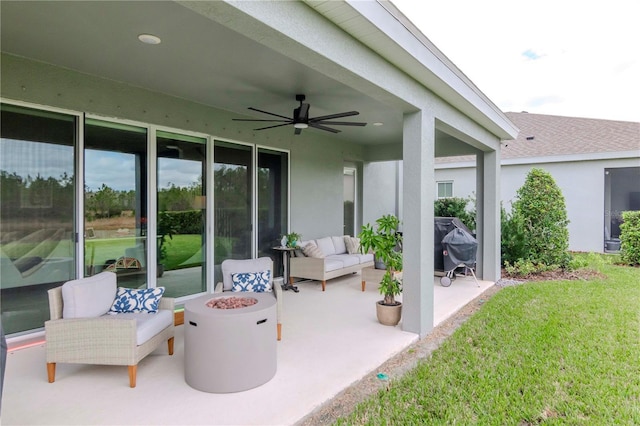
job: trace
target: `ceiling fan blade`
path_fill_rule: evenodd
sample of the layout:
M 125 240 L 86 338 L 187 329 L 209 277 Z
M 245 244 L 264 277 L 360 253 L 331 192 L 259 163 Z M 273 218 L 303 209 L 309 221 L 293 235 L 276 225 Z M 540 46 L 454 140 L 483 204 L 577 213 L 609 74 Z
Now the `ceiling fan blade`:
M 324 116 L 316 117 L 309 119 L 310 122 L 314 122 L 328 120 L 336 118 L 340 118 L 345 117 L 359 115 L 359 111 L 350 111 L 348 112 L 338 113 Z
M 309 127 L 311 127 L 326 131 L 334 133 L 340 133 L 341 131 L 336 129 L 332 129 L 332 128 L 321 125 L 321 124 L 309 122 Z
M 353 126 L 366 126 L 367 123 L 361 122 L 345 122 L 325 121 L 319 121 L 321 122 L 316 122 L 317 124 L 328 125 L 334 125 Z
M 291 122 L 285 123 L 286 124 L 281 124 L 270 126 L 260 128 L 252 129 L 256 131 L 258 130 L 262 130 L 274 128 L 285 126 L 293 124 L 292 120 Z
M 291 120 L 291 118 L 277 114 L 251 107 L 248 107 L 248 109 L 262 113 L 278 117 L 283 118 L 289 120 Z
M 302 129 L 298 128 L 295 128 L 294 134 L 297 135 L 298 135 L 302 133 Z
M 291 121 L 290 119 L 285 120 L 267 119 L 232 119 L 233 121 L 237 121 L 256 122 L 287 122 L 287 123 Z

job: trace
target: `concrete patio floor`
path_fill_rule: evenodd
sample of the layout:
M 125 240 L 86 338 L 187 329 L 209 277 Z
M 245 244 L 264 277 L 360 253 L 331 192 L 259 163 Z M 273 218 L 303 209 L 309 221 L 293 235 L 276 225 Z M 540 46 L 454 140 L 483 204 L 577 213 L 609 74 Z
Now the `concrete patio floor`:
M 416 341 L 418 336 L 395 327 L 382 326 L 377 322 L 374 303 L 381 298 L 375 286 L 368 283 L 366 291 L 362 293 L 360 274 L 329 280 L 325 293 L 318 282 L 310 281 L 299 283 L 299 293 L 284 291 L 283 320 L 283 338 L 278 344 L 278 367 L 275 377 L 264 385 L 244 392 L 223 394 L 201 392 L 190 387 L 184 380 L 183 326 L 176 327 L 175 354 L 168 357 L 165 344 L 139 363 L 136 389 L 129 388 L 126 367 L 58 364 L 55 384 L 47 383 L 44 344 L 10 352 L 7 357 L 1 420 L 3 425 L 275 425 L 294 424 L 353 383 L 370 374 L 376 374 L 378 366 Z M 440 324 L 495 283 L 481 280 L 479 289 L 472 277 L 458 277 L 450 287 L 443 288 L 435 276 L 434 283 L 435 302 L 434 325 Z

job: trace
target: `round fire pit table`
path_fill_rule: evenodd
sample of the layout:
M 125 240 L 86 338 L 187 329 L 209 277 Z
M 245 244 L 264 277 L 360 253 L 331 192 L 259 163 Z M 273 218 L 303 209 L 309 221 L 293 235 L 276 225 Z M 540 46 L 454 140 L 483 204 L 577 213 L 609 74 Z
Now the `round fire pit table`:
M 276 300 L 272 293 L 229 292 L 202 296 L 186 302 L 184 316 L 185 332 L 184 336 L 185 366 L 185 381 L 192 387 L 201 391 L 216 393 L 227 393 L 243 391 L 262 385 L 274 377 L 277 366 Z M 254 299 L 258 302 L 251 306 L 232 309 L 214 308 L 207 306 L 208 302 L 213 303 L 216 299 L 233 297 Z

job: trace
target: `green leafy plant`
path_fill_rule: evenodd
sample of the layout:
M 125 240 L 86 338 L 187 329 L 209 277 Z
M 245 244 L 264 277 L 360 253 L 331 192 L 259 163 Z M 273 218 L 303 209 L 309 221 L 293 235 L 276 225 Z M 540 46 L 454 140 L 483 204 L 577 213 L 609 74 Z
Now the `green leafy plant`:
M 620 233 L 621 249 L 621 260 L 625 263 L 631 265 L 636 265 L 640 264 L 640 211 L 626 211 L 622 213 L 623 222 L 620 226 L 621 234 Z
M 285 235 L 284 236 L 286 239 L 286 247 L 288 247 L 292 248 L 296 246 L 298 241 L 301 239 L 302 235 L 294 232 L 292 232 Z
M 456 197 L 449 198 L 442 198 L 434 201 L 434 216 L 439 217 L 456 217 L 462 221 L 470 230 L 476 230 L 475 198 L 471 197 L 466 198 Z M 473 210 L 467 212 L 467 206 L 469 203 L 473 203 Z
M 167 258 L 167 243 L 168 239 L 173 239 L 173 236 L 177 233 L 177 229 L 174 223 L 172 215 L 165 211 L 159 211 L 158 214 L 158 224 L 157 228 L 158 242 L 158 251 L 159 259 L 162 260 Z
M 511 217 L 514 227 L 521 228 L 524 237 L 519 241 L 522 252 L 517 255 L 522 258 L 526 258 L 535 264 L 554 265 L 564 268 L 568 265 L 571 257 L 568 251 L 569 236 L 567 215 L 564 196 L 551 175 L 543 169 L 533 168 L 529 172 L 523 185 L 517 192 L 517 198 L 513 205 Z
M 396 305 L 395 296 L 399 295 L 402 291 L 402 283 L 395 277 L 394 271 L 402 271 L 403 259 L 401 250 L 402 244 L 402 235 L 397 231 L 400 223 L 398 218 L 393 215 L 385 215 L 376 220 L 376 229 L 370 224 L 365 224 L 359 236 L 362 251 L 365 253 L 372 251 L 376 259 L 384 262 L 386 269 L 379 288 L 380 294 L 384 296 L 383 305 Z

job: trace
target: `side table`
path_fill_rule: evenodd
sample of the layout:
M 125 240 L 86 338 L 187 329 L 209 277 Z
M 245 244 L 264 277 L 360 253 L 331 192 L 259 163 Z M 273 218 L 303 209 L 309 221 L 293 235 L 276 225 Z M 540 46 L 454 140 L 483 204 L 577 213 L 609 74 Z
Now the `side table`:
M 361 284 L 363 293 L 365 291 L 366 281 L 372 281 L 378 284 L 380 283 L 386 271 L 387 270 L 381 269 L 375 269 L 372 265 L 371 267 L 363 268 L 362 271 L 362 282 Z M 395 271 L 393 274 L 394 277 L 402 281 L 402 271 Z
M 291 280 L 289 275 L 290 267 L 290 261 L 291 255 L 295 250 L 295 248 L 282 246 L 272 248 L 277 251 L 282 252 L 283 258 L 283 264 L 284 268 L 283 277 L 284 283 L 281 288 L 284 290 L 292 290 L 295 292 L 299 292 L 297 286 L 292 285 Z

